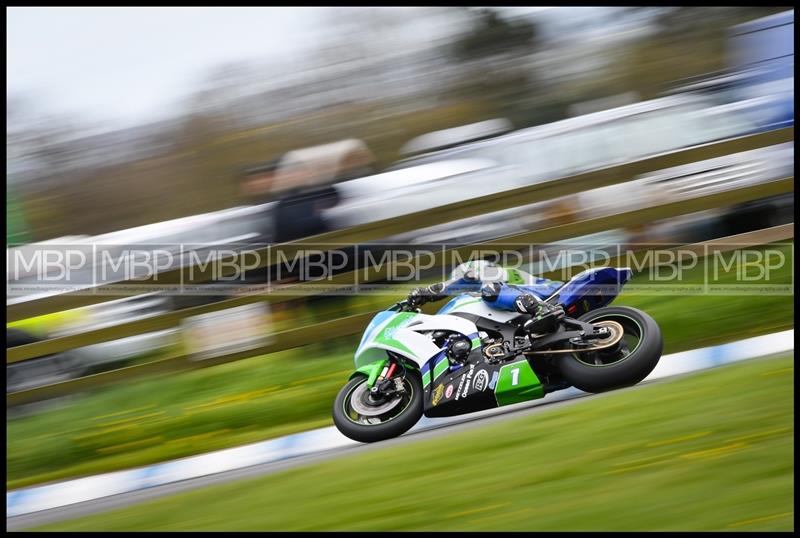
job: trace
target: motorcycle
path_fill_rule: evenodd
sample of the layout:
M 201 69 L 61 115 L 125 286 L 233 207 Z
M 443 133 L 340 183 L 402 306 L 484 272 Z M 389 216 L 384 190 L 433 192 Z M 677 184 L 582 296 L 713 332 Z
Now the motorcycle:
M 649 314 L 630 307 L 609 305 L 632 275 L 630 268 L 605 268 L 584 270 L 547 297 L 539 297 L 547 304 L 563 310 L 553 329 L 541 334 L 531 334 L 522 329 L 532 315 L 498 310 L 486 305 L 478 293 L 465 293 L 455 296 L 434 315 L 424 314 L 405 300 L 376 315 L 367 327 L 355 354 L 355 371 L 335 399 L 332 416 L 337 429 L 348 438 L 361 442 L 375 442 L 399 436 L 409 430 L 422 416 L 433 417 L 453 416 L 542 398 L 548 393 L 572 387 L 595 393 L 638 384 L 653 370 L 661 357 L 663 345 L 660 328 Z

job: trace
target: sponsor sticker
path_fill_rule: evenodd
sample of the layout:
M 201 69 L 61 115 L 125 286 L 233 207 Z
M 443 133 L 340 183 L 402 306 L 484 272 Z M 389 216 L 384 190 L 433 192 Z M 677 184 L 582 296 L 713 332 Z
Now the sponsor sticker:
M 386 339 L 393 339 L 394 335 L 396 332 L 398 328 L 396 327 L 390 327 L 383 330 L 383 337 Z
M 475 366 L 474 364 L 470 364 L 470 369 L 466 376 L 466 384 L 465 384 L 463 392 L 461 392 L 461 397 L 464 398 L 467 396 L 470 387 L 470 383 L 472 379 Z
M 440 384 L 439 383 L 434 390 L 432 397 L 432 405 L 435 406 L 441 401 L 444 391 L 444 387 Z
M 452 384 L 451 384 L 447 386 L 445 393 L 445 397 L 449 399 L 452 396 L 454 389 Z
M 465 381 L 467 377 L 466 375 L 461 375 L 459 383 L 456 392 L 455 401 L 458 401 L 459 399 L 462 395 L 462 388 L 464 385 Z
M 485 390 L 489 382 L 489 378 L 488 374 L 486 370 L 481 369 L 481 370 L 477 372 L 473 381 L 473 388 L 478 391 L 481 391 Z
M 490 389 L 494 389 L 497 383 L 499 376 L 499 375 L 498 371 L 494 371 L 490 382 L 489 383 L 489 387 Z
M 395 334 L 397 330 L 404 328 L 415 318 L 411 317 L 403 320 L 396 326 L 392 327 L 388 327 L 383 330 L 383 337 L 387 339 L 393 339 Z

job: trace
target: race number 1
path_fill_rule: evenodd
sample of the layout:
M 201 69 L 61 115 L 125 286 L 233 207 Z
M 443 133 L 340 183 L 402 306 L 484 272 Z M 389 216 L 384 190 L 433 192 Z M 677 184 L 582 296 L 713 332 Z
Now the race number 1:
M 495 396 L 498 406 L 501 406 L 539 398 L 545 395 L 541 384 L 531 367 L 526 360 L 520 360 L 511 364 L 505 365 L 500 368 L 498 379 L 495 389 Z

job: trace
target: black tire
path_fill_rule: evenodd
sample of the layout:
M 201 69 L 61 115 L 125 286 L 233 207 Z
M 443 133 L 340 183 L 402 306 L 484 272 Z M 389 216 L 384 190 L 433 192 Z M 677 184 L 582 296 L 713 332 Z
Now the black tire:
M 637 309 L 619 306 L 601 308 L 587 313 L 580 317 L 579 321 L 592 322 L 604 320 L 613 320 L 623 325 L 626 339 L 634 339 L 636 332 L 642 332 L 632 350 L 628 347 L 617 348 L 604 352 L 564 355 L 558 362 L 562 376 L 567 381 L 580 390 L 596 393 L 637 384 L 650 374 L 657 364 L 662 354 L 663 342 L 660 329 L 651 316 Z M 620 342 L 625 347 L 627 342 Z M 588 363 L 595 360 L 595 364 Z
M 417 423 L 423 414 L 424 406 L 423 402 L 424 393 L 420 377 L 417 372 L 408 371 L 405 380 L 407 387 L 411 389 L 411 396 L 408 402 L 402 402 L 398 405 L 404 406 L 398 415 L 392 417 L 383 423 L 367 425 L 354 422 L 348 415 L 345 408 L 350 396 L 356 388 L 366 382 L 367 376 L 359 375 L 347 383 L 340 391 L 335 400 L 333 408 L 333 420 L 338 430 L 344 435 L 353 440 L 366 443 L 376 442 L 396 437 L 406 432 Z

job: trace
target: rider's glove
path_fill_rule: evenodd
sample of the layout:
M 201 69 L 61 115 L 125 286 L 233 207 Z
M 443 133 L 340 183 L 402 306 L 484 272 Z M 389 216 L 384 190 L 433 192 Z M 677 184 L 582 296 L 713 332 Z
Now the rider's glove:
M 415 308 L 421 306 L 427 302 L 427 294 L 425 288 L 413 288 L 407 298 L 409 305 Z
M 446 297 L 444 293 L 444 286 L 441 282 L 427 287 L 415 288 L 408 294 L 408 303 L 413 307 L 418 307 L 428 302 L 439 300 Z
M 536 315 L 543 311 L 546 307 L 544 302 L 531 294 L 522 294 L 515 299 L 515 308 L 520 313 Z

